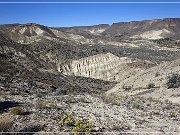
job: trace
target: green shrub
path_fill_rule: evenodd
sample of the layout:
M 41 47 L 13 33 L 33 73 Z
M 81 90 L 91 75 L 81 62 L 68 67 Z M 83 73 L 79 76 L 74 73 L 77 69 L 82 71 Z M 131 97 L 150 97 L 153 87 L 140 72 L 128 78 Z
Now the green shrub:
M 66 126 L 73 126 L 74 124 L 74 120 L 72 116 L 69 114 L 65 113 L 61 116 L 59 124 L 61 127 Z
M 89 135 L 94 125 L 94 122 L 92 120 L 86 119 L 77 118 L 75 122 L 75 124 L 73 128 L 73 132 L 76 134 L 79 132 L 83 132 L 88 135 Z
M 180 87 L 180 75 L 177 73 L 173 73 L 173 74 L 168 76 L 167 79 L 167 85 L 168 89 L 171 88 L 176 88 Z
M 94 122 L 92 120 L 80 118 L 73 118 L 71 114 L 64 113 L 61 117 L 59 123 L 60 126 L 63 127 L 68 128 L 74 132 L 74 134 L 79 134 L 77 133 L 82 132 L 89 135 L 94 125 Z

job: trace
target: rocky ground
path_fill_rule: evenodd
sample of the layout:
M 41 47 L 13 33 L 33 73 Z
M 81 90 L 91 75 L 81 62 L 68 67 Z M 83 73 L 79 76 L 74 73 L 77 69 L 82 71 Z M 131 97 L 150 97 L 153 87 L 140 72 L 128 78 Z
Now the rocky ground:
M 145 98 L 138 96 L 133 96 L 101 95 L 78 94 L 76 95 L 63 95 L 54 97 L 44 96 L 41 98 L 32 95 L 32 96 L 17 95 L 11 96 L 8 94 L 3 93 L 3 97 L 2 95 L 0 104 L 4 107 L 0 109 L 5 111 L 2 112 L 3 117 L 9 117 L 13 123 L 12 129 L 9 131 L 24 132 L 36 132 L 36 130 L 39 132 L 72 132 L 74 125 L 61 124 L 62 115 L 67 114 L 75 119 L 89 119 L 94 122 L 91 128 L 91 132 L 117 132 L 128 133 L 133 132 L 138 134 L 150 132 L 148 133 L 160 133 L 162 134 L 171 132 L 176 133 L 180 132 L 179 126 L 180 116 L 179 118 L 180 113 L 179 110 L 180 106 L 169 101 L 163 102 L 159 100 L 151 98 Z M 23 108 L 23 114 L 17 114 L 12 112 L 11 108 L 17 106 L 20 108 Z
M 79 134 L 178 134 L 180 131 L 180 96 L 179 92 L 180 88 L 180 76 L 179 43 L 177 31 L 174 32 L 174 37 L 168 35 L 168 30 L 173 33 L 172 29 L 168 28 L 164 24 L 174 22 L 166 20 L 153 21 L 153 27 L 141 31 L 137 22 L 137 29 L 129 33 L 121 34 L 125 32 L 117 29 L 122 29 L 119 24 L 107 25 L 100 25 L 88 27 L 56 28 L 52 28 L 33 23 L 29 24 L 0 25 L 0 132 L 17 132 L 12 134 L 41 134 Z M 156 30 L 159 26 L 159 21 L 164 23 L 162 26 L 163 30 Z M 152 39 L 153 31 L 157 37 L 161 39 Z M 143 38 L 146 31 L 150 31 L 148 35 Z M 146 25 L 145 21 L 142 25 Z M 147 39 L 147 36 L 151 38 Z M 123 29 L 128 30 L 129 28 Z

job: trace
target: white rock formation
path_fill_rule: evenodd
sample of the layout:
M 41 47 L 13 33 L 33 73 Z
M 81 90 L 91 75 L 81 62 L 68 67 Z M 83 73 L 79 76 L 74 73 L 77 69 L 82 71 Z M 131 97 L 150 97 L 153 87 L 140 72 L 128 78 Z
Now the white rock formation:
M 167 37 L 162 35 L 171 34 L 172 32 L 166 29 L 161 29 L 163 30 L 155 30 L 147 31 L 139 35 L 135 35 L 131 38 L 136 38 L 151 39 L 159 39 Z
M 80 60 L 74 60 L 70 62 L 68 62 L 62 63 L 58 65 L 58 71 L 61 72 L 66 75 L 72 75 L 86 77 L 111 81 L 116 81 L 120 79 L 118 78 L 123 78 L 123 75 L 127 76 L 125 71 L 129 70 L 130 72 L 130 68 L 129 68 L 126 63 L 131 63 L 131 59 L 124 57 L 120 58 L 110 53 L 106 53 L 108 54 L 100 54 L 79 59 Z
M 106 28 L 102 28 L 104 29 L 97 29 L 85 30 L 87 31 L 91 33 L 91 34 L 98 35 L 106 30 Z

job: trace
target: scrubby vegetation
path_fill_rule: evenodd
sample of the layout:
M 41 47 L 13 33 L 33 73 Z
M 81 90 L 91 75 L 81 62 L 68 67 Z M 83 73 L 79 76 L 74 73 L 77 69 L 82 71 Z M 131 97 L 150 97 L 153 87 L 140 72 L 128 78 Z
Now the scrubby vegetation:
M 13 123 L 9 116 L 2 116 L 1 114 L 0 119 L 0 132 L 9 132 L 12 128 Z
M 155 87 L 155 84 L 154 83 L 150 83 L 147 85 L 147 89 L 150 89 Z
M 94 125 L 94 122 L 92 120 L 83 118 L 76 117 L 75 119 L 72 115 L 73 114 L 70 114 L 64 113 L 60 118 L 59 124 L 61 128 L 68 128 L 72 133 L 73 131 L 75 135 L 76 134 L 81 133 L 90 134 L 90 132 L 91 132 Z
M 60 118 L 59 124 L 61 127 L 66 126 L 73 126 L 74 124 L 74 119 L 73 119 L 71 114 L 64 113 L 63 115 L 62 113 L 62 116 Z
M 10 113 L 14 115 L 21 115 L 25 114 L 26 111 L 21 107 L 14 107 L 10 109 Z
M 180 87 L 180 74 L 176 73 L 174 73 L 170 75 L 167 77 L 167 87 L 170 88 L 176 88 Z
M 162 39 L 158 39 L 152 40 L 152 41 L 158 44 L 169 43 L 167 42 L 174 41 L 170 38 L 160 38 Z
M 121 33 L 120 29 L 115 35 L 116 29 L 109 29 L 102 32 L 100 28 L 92 30 L 82 28 L 69 30 L 56 29 L 35 24 L 25 25 L 14 24 L 0 26 L 0 62 L 0 116 L 0 132 L 33 132 L 30 134 L 41 134 L 37 132 L 48 132 L 68 134 L 90 134 L 90 132 L 94 132 L 93 134 L 104 134 L 95 132 L 103 132 L 107 134 L 110 132 L 160 132 L 165 133 L 170 131 L 166 128 L 170 125 L 175 129 L 171 132 L 177 132 L 176 127 L 180 126 L 180 111 L 179 99 L 180 95 L 178 90 L 164 88 L 164 83 L 169 88 L 175 88 L 179 87 L 179 74 L 169 75 L 166 81 L 165 75 L 170 72 L 179 71 L 179 61 L 180 51 L 179 34 L 177 39 L 172 37 L 161 39 L 151 40 L 138 37 L 145 31 L 135 28 L 131 33 Z M 97 54 L 102 54 L 103 59 L 108 59 L 109 55 L 105 56 L 106 52 L 115 55 L 107 64 L 96 57 Z M 101 77 L 99 79 L 82 77 L 84 73 Z M 80 76 L 76 76 L 75 71 L 77 63 L 81 64 L 82 70 L 77 67 Z M 154 30 L 161 30 L 161 23 Z M 151 29 L 148 27 L 147 32 L 153 30 L 154 24 Z M 166 29 L 161 35 L 162 37 L 166 35 Z M 96 69 L 103 69 L 102 73 Z M 66 76 L 65 71 L 71 73 Z M 91 59 L 82 60 L 88 57 Z M 111 81 L 107 78 L 112 77 Z M 133 25 L 131 22 L 129 28 Z M 110 34 L 106 34 L 109 30 Z M 152 69 L 148 68 L 155 67 Z
M 93 127 L 94 123 L 93 121 L 88 119 L 76 118 L 74 127 L 73 128 L 73 133 L 74 131 L 76 135 L 78 132 L 85 132 L 85 134 L 90 134 L 91 131 Z
M 125 85 L 124 84 L 123 88 L 125 91 L 129 91 L 133 89 L 131 88 L 134 86 L 128 85 L 127 86 Z
M 127 130 L 131 128 L 131 126 L 127 123 L 128 122 L 124 119 L 120 120 L 111 120 L 108 122 L 108 126 L 111 130 L 118 131 Z
M 177 117 L 177 113 L 176 110 L 171 110 L 170 113 L 170 117 L 173 118 Z
M 22 130 L 21 128 L 20 132 L 33 132 L 34 133 L 40 131 L 44 128 L 44 125 L 35 124 L 31 124 L 27 126 L 25 126 Z
M 35 104 L 36 108 L 43 109 L 49 109 L 47 108 L 52 109 L 58 108 L 57 107 L 57 106 L 56 102 L 52 100 L 47 100 L 40 99 L 36 100 Z

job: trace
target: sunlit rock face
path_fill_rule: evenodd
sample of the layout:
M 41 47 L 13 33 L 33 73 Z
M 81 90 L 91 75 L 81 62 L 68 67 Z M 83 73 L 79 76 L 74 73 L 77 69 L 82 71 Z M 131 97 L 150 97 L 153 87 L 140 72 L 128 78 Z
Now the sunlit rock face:
M 26 24 L 12 24 L 5 26 L 6 25 L 1 25 L 0 27 L 0 31 L 1 31 L 12 40 L 19 43 L 24 44 L 29 44 L 35 42 L 37 42 L 44 38 L 44 39 L 49 38 L 47 39 L 52 39 L 56 37 L 55 33 L 49 28 L 45 26 L 33 23 L 30 23 Z
M 130 63 L 131 61 L 131 60 L 125 57 L 120 58 L 110 53 L 106 53 L 108 54 L 100 54 L 79 59 L 80 60 L 69 61 L 71 62 L 62 63 L 58 65 L 58 71 L 61 72 L 66 75 L 73 75 L 77 76 L 88 77 L 92 78 L 105 80 L 114 81 L 118 80 L 121 75 L 121 73 L 128 69 L 129 69 L 126 63 Z
M 84 33 L 85 35 L 85 33 L 88 34 L 88 33 L 91 34 L 95 35 L 99 35 L 111 26 L 108 24 L 98 24 L 100 25 L 88 26 L 80 26 L 70 27 L 66 27 L 58 28 L 61 30 L 72 33 L 80 34 L 80 35 Z
M 166 37 L 163 35 L 167 35 L 172 33 L 172 32 L 166 29 L 161 29 L 163 30 L 155 30 L 147 31 L 143 33 L 138 35 L 135 35 L 131 38 L 136 38 L 151 39 L 160 39 Z
M 162 19 L 148 20 L 140 21 L 124 22 L 114 23 L 102 33 L 102 34 L 110 36 L 124 36 L 136 38 L 151 39 L 157 39 L 171 37 L 175 35 L 179 37 L 180 33 L 179 31 L 180 25 L 180 19 L 178 18 L 166 18 Z

